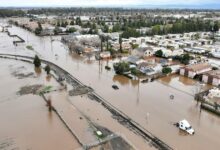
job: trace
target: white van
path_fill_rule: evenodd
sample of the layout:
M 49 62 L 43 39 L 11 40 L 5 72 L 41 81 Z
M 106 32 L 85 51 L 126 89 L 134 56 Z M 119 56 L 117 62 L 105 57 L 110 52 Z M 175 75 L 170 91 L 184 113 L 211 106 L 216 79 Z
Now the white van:
M 179 121 L 178 125 L 180 129 L 181 129 L 192 135 L 196 132 L 194 130 L 187 120 L 183 119 L 185 120 Z

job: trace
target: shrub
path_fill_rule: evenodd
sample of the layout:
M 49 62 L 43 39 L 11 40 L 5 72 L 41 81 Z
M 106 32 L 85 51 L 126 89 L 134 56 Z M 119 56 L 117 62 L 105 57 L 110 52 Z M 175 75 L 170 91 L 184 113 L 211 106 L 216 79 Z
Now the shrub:
M 121 62 L 114 64 L 114 66 L 113 66 L 116 73 L 118 74 L 122 74 L 129 71 L 130 70 L 129 65 L 128 63 L 124 62 Z
M 164 74 L 168 74 L 172 72 L 172 69 L 169 67 L 164 67 L 162 70 L 163 75 Z
M 36 54 L 33 62 L 33 64 L 36 66 L 34 67 L 38 67 L 37 68 L 41 66 L 41 61 L 37 55 Z
M 163 55 L 163 54 L 162 50 L 159 50 L 155 52 L 155 56 L 160 57 L 164 56 Z
M 45 70 L 47 74 L 50 74 L 50 71 L 51 69 L 49 65 L 46 65 Z

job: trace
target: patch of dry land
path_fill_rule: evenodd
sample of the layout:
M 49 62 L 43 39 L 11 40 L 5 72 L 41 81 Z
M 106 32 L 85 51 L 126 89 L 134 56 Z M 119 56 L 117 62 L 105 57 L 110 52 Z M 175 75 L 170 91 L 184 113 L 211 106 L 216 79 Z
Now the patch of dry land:
M 35 72 L 33 65 L 18 61 L 2 59 L 0 59 L 0 76 L 1 80 L 0 85 L 0 140 L 0 149 L 3 150 L 64 150 L 70 150 L 81 149 L 81 147 L 73 136 L 67 129 L 54 112 L 49 112 L 45 102 L 41 97 L 33 93 L 32 88 L 39 88 L 42 86 L 49 86 L 55 89 L 58 88 L 59 84 L 57 84 L 53 78 L 50 79 L 46 78 L 46 75 L 44 71 L 40 73 L 39 71 Z M 18 90 L 26 90 L 19 94 Z

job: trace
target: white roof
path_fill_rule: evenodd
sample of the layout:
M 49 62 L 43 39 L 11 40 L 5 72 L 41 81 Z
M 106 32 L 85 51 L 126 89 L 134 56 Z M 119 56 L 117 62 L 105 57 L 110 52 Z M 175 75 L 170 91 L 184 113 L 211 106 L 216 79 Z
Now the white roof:
M 185 127 L 190 127 L 190 125 L 188 121 L 184 119 L 185 120 L 180 121 L 180 123 L 184 124 Z

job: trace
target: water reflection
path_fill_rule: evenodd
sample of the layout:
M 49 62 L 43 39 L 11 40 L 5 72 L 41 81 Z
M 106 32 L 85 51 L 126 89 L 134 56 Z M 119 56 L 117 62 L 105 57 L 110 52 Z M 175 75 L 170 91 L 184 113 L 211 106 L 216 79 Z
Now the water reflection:
M 117 82 L 121 84 L 119 85 L 127 85 L 131 82 L 130 81 L 128 78 L 121 75 L 114 75 L 113 78 L 113 82 Z
M 121 85 L 125 86 L 126 85 L 132 85 L 130 86 L 135 87 L 139 85 L 140 84 L 140 80 L 132 80 L 122 75 L 116 75 L 118 74 L 114 75 L 112 80 L 114 81 L 112 82 L 117 82 Z
M 34 69 L 36 74 L 38 75 L 36 76 L 40 76 L 42 71 L 42 68 L 40 67 L 35 67 Z
M 177 76 L 179 77 L 179 81 L 183 84 L 187 86 L 192 86 L 197 82 L 193 80 L 184 76 Z
M 46 81 L 49 82 L 50 82 L 51 78 L 51 75 L 47 75 L 46 77 Z

